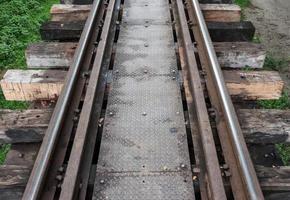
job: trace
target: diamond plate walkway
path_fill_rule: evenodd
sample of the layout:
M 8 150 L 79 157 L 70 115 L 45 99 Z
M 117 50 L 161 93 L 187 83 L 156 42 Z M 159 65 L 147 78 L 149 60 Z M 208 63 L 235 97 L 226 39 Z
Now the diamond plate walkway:
M 108 199 L 113 200 L 122 199 L 126 200 L 135 199 L 146 199 L 150 200 L 161 199 L 167 200 L 194 199 L 194 194 L 185 126 L 181 96 L 178 81 L 175 79 L 177 68 L 172 29 L 170 23 L 169 5 L 167 0 L 125 0 L 123 19 L 118 40 L 113 75 L 113 85 L 109 96 L 99 156 L 94 193 L 94 199 Z

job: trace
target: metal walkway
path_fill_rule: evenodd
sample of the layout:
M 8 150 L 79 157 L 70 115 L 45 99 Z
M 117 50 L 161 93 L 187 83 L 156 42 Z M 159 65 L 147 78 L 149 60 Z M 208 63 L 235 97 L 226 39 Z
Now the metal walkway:
M 169 5 L 167 0 L 125 0 L 123 19 L 118 40 L 113 75 L 112 88 L 109 95 L 99 156 L 94 193 L 94 199 L 127 199 L 194 199 L 194 195 L 186 132 L 185 128 L 181 95 L 177 78 L 177 68 L 172 29 L 170 23 Z

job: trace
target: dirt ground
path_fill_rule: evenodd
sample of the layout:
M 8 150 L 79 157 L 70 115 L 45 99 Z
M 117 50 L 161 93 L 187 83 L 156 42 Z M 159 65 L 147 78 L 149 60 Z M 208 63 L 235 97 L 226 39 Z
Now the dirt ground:
M 261 41 L 266 47 L 270 55 L 276 58 L 285 59 L 290 61 L 290 0 L 251 0 L 251 6 L 250 6 L 244 10 L 245 19 L 251 21 L 255 26 L 257 30 L 257 34 Z

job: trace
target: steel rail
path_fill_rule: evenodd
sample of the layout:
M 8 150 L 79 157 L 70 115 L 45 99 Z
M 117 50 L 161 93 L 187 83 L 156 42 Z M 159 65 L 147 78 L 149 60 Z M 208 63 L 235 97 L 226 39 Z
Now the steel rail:
M 252 168 L 252 164 L 250 159 L 246 159 L 244 151 L 243 146 L 240 141 L 240 137 L 242 133 L 235 110 L 226 86 L 220 66 L 217 59 L 207 27 L 199 4 L 198 0 L 191 0 L 193 7 L 193 11 L 196 18 L 197 25 L 200 30 L 202 38 L 209 61 L 213 79 L 215 84 L 220 101 L 223 110 L 226 123 L 229 130 L 231 141 L 233 144 L 234 152 L 236 156 L 242 174 L 242 178 L 245 183 L 247 190 L 248 198 L 255 200 L 258 199 L 263 199 L 263 195 L 260 187 L 257 187 L 257 177 L 253 177 Z
M 88 137 L 89 126 L 91 121 L 91 117 L 93 112 L 93 108 L 97 94 L 97 87 L 99 83 L 101 70 L 103 66 L 102 65 L 105 58 L 105 52 L 108 45 L 109 33 L 111 27 L 112 21 L 114 15 L 114 11 L 116 0 L 110 0 L 109 4 L 107 8 L 107 12 L 103 27 L 94 62 L 91 74 L 92 78 L 90 80 L 88 85 L 83 107 L 81 112 L 78 126 L 75 134 L 75 138 L 72 146 L 71 155 L 69 159 L 65 177 L 63 182 L 61 194 L 59 199 L 70 200 L 75 198 L 75 193 L 74 191 L 77 186 L 77 183 L 81 166 L 82 159 L 84 152 L 84 146 L 86 145 L 86 141 Z M 100 97 L 101 95 L 97 96 Z
M 189 107 L 189 114 L 190 116 L 193 112 L 197 119 L 198 130 L 201 140 L 202 148 L 204 153 L 204 157 L 207 174 L 208 191 L 208 195 L 214 200 L 219 200 L 226 199 L 226 195 L 223 183 L 217 154 L 209 117 L 207 110 L 205 99 L 198 68 L 197 60 L 195 56 L 191 38 L 182 1 L 183 0 L 176 0 L 176 10 L 178 22 L 177 35 L 181 38 L 179 43 L 184 50 L 184 56 L 186 64 L 186 67 L 183 68 L 183 72 L 187 74 L 186 78 L 189 82 L 189 89 L 192 96 L 192 100 L 195 106 Z
M 63 123 L 70 100 L 71 100 L 73 91 L 77 81 L 82 63 L 89 41 L 89 39 L 92 33 L 94 23 L 101 4 L 101 0 L 95 0 L 94 2 L 80 39 L 80 41 L 75 54 L 73 62 L 70 68 L 68 74 L 71 75 L 67 77 L 61 94 L 58 100 L 47 130 L 34 166 L 30 176 L 22 198 L 24 200 L 36 200 L 39 196 L 43 183 L 49 164 L 52 155 Z

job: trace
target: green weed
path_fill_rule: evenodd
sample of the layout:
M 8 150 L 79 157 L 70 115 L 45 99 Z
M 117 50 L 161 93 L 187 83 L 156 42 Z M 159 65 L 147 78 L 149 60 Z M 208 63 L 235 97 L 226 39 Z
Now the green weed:
M 235 4 L 239 5 L 241 8 L 244 8 L 249 6 L 250 4 L 250 0 L 234 0 Z
M 52 4 L 58 2 L 58 0 L 1 0 L 0 3 L 0 70 L 15 68 L 25 68 L 25 57 L 24 53 L 25 49 L 29 43 L 41 40 L 40 39 L 39 30 L 40 24 L 49 18 L 49 10 Z
M 28 102 L 20 101 L 9 101 L 5 100 L 5 98 L 3 94 L 3 92 L 0 88 L 0 109 L 27 109 L 29 105 L 29 103 Z
M 265 60 L 264 67 L 266 69 L 270 70 L 274 70 L 279 71 L 287 67 L 289 63 L 284 59 L 278 59 L 273 57 L 269 55 L 267 55 Z
M 283 92 L 282 96 L 279 99 L 275 100 L 258 100 L 257 102 L 259 106 L 260 107 L 266 109 L 288 109 L 290 108 L 290 104 L 289 95 L 288 96 L 287 92 Z
M 6 144 L 0 144 L 0 165 L 2 165 L 4 163 L 5 159 L 5 158 L 7 154 L 10 149 L 10 145 Z
M 276 144 L 275 146 L 285 166 L 286 165 L 290 165 L 290 145 L 288 144 Z

